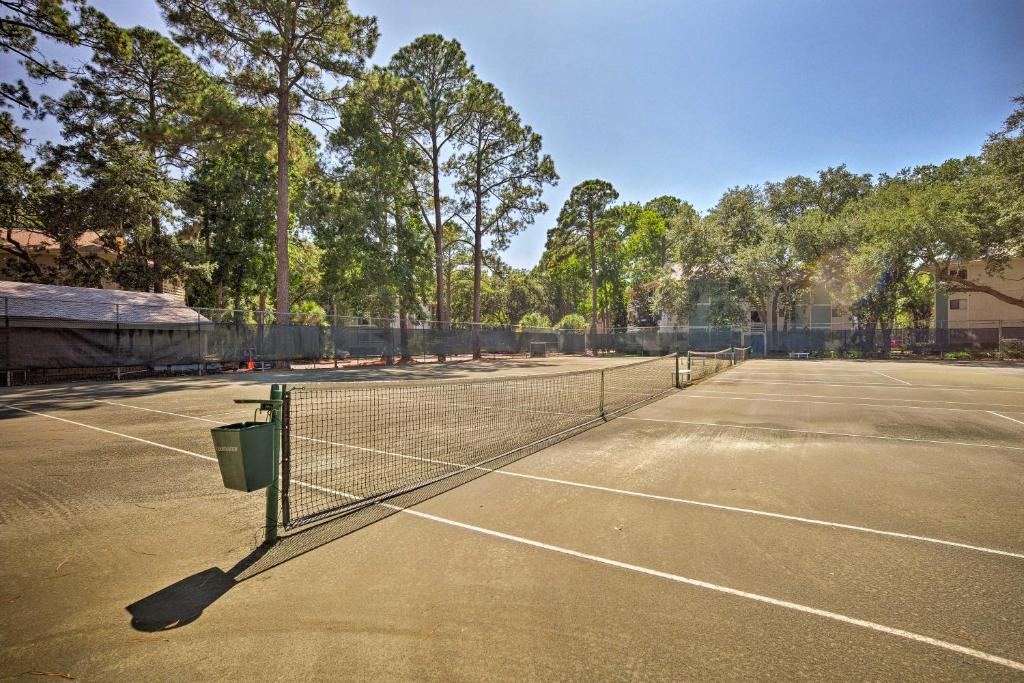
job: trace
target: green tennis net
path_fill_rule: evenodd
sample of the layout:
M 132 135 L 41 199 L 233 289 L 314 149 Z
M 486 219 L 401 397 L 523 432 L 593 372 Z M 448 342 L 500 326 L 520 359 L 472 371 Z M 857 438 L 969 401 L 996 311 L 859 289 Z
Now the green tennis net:
M 657 399 L 677 386 L 678 357 L 671 355 L 619 366 L 554 374 L 449 381 L 377 382 L 350 382 L 297 386 L 285 390 L 281 488 L 283 525 L 288 529 L 378 503 L 472 470 L 489 471 Z
M 690 370 L 690 381 L 701 379 L 716 374 L 729 367 L 733 364 L 734 350 L 730 348 L 715 352 L 699 352 L 693 351 L 689 352 Z

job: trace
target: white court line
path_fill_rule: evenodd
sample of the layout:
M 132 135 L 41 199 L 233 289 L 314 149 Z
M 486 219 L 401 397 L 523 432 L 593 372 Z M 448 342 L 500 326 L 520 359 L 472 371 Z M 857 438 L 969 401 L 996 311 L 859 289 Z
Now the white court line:
M 1018 420 L 1014 418 L 1004 415 L 998 412 L 992 411 L 991 410 L 986 412 L 988 412 L 999 417 L 1006 419 L 1019 424 L 1024 425 L 1024 421 Z
M 538 481 L 647 499 L 764 517 L 866 533 L 953 547 L 997 555 L 1024 559 L 1024 554 L 941 539 L 829 521 L 745 508 L 608 487 L 479 466 L 467 468 L 501 475 Z M 465 468 L 465 465 L 437 459 L 427 458 L 308 437 L 296 436 L 297 439 L 322 443 L 327 445 L 411 460 L 434 463 L 452 467 Z M 203 418 L 108 401 L 101 401 L 129 408 L 134 408 L 189 419 L 212 422 Z
M 40 412 L 20 407 L 5 403 L 0 403 L 0 408 L 5 408 L 70 424 L 93 430 L 98 432 L 121 437 L 152 446 L 165 449 L 209 461 L 218 461 L 215 457 L 204 455 L 156 442 L 118 432 Z
M 564 555 L 724 594 L 812 615 L 929 645 L 1023 672 L 1023 663 L 950 642 L 846 615 L 683 576 L 599 556 L 469 524 L 410 509 L 395 508 L 401 512 L 462 529 Z
M 426 458 L 308 437 L 295 437 L 304 440 L 313 441 L 340 448 L 344 448 L 453 467 L 482 471 L 499 475 L 525 479 L 584 489 L 659 501 L 751 515 L 873 534 L 890 537 L 942 545 L 997 555 L 1024 559 L 1024 554 L 934 538 L 797 516 L 667 496 L 608 487 L 481 466 L 467 466 L 460 464 L 436 459 Z
M 1024 554 L 910 534 L 902 533 L 816 519 L 711 503 L 693 500 L 632 491 L 508 471 L 485 468 L 477 468 L 498 474 L 617 494 L 712 509 L 822 526 L 839 529 L 856 531 L 897 538 L 943 545 L 1003 556 L 1024 559 Z
M 867 397 L 863 396 L 841 396 L 790 393 L 784 393 L 723 391 L 707 389 L 703 387 L 698 390 L 706 394 L 719 394 L 749 396 L 772 396 L 818 398 L 835 399 L 851 399 L 855 400 L 869 398 L 877 400 L 924 403 L 940 403 L 958 405 L 974 405 L 978 406 L 1011 408 L 1016 409 L 1008 412 L 1024 412 L 1024 405 L 1012 404 L 974 403 L 967 401 L 951 401 L 910 398 Z M 985 410 L 988 408 L 980 408 L 977 410 Z
M 194 416 L 128 404 L 113 401 L 83 397 L 83 400 L 139 410 L 171 416 L 180 417 L 212 423 L 219 424 L 223 421 L 208 419 L 209 416 Z M 240 412 L 242 409 L 247 411 L 253 409 L 240 406 L 231 412 Z
M 684 392 L 682 398 L 717 398 L 721 400 L 731 400 L 761 402 L 774 402 L 793 403 L 805 405 L 829 405 L 852 406 L 871 407 L 891 409 L 901 409 L 968 412 L 977 412 L 989 413 L 994 412 L 981 408 L 960 408 L 940 406 L 926 406 L 879 404 L 856 402 L 805 400 L 773 399 L 749 396 L 723 396 L 713 395 L 718 392 L 705 392 L 699 394 Z
M 234 409 L 230 410 L 201 415 L 200 418 L 208 418 L 218 416 L 222 416 L 233 415 L 242 412 L 247 412 L 254 409 L 253 408 L 244 406 L 239 406 Z M 107 402 L 113 405 L 128 405 L 111 402 Z M 128 406 L 132 408 L 136 406 Z M 87 399 L 90 400 L 97 400 L 95 399 Z
M 617 419 L 670 423 L 725 428 L 767 431 L 853 438 L 872 439 L 960 446 L 1024 451 L 1024 447 L 984 443 L 921 439 L 908 437 L 831 432 L 785 428 L 705 422 L 626 416 L 622 416 Z
M 741 375 L 735 375 L 727 380 L 717 379 L 714 384 L 726 383 L 749 384 L 807 384 L 831 386 L 856 387 L 875 387 L 906 388 L 902 386 L 895 386 L 890 383 L 872 382 L 855 382 L 833 383 L 822 380 L 789 380 L 767 379 L 759 379 L 755 377 L 748 377 Z
M 832 383 L 815 381 L 739 379 L 734 375 L 723 375 L 715 377 L 710 383 L 717 384 L 771 384 L 794 385 L 814 385 L 844 387 L 885 387 L 892 390 L 917 389 L 926 388 L 976 392 L 981 392 L 985 391 L 1007 393 L 1024 394 L 1024 390 L 1017 390 L 994 387 L 981 388 L 952 385 L 923 385 L 899 386 L 881 383 Z
M 863 371 L 859 372 L 835 372 L 822 369 L 813 371 L 802 371 L 798 373 L 802 377 L 821 378 L 840 377 L 847 377 L 873 379 L 870 375 L 871 373 Z M 734 372 L 736 377 L 743 377 L 763 375 L 792 375 L 792 370 L 765 370 L 749 369 L 745 366 L 740 370 Z
M 453 520 L 420 511 L 382 503 L 382 506 L 407 514 L 450 526 L 567 556 L 732 596 L 816 616 L 935 647 L 1019 671 L 1024 672 L 1024 663 L 951 642 L 847 615 L 775 598 L 595 555 Z M 137 441 L 161 448 L 206 460 L 217 460 L 215 458 L 54 416 L 5 404 L 0 405 L 11 409 L 64 422 Z M 348 498 L 354 496 L 292 479 L 291 481 L 297 485 Z
M 900 383 L 906 385 L 911 385 L 911 383 L 898 378 L 893 377 L 887 374 L 883 373 L 879 371 L 871 370 L 872 373 L 882 376 Z

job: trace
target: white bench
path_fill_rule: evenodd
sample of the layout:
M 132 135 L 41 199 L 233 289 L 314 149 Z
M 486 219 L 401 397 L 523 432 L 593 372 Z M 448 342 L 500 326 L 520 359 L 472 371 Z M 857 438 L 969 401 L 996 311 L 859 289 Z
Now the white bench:
M 796 359 L 803 358 L 808 359 L 811 353 L 807 352 L 789 352 L 789 358 L 793 359 L 794 358 L 798 358 Z

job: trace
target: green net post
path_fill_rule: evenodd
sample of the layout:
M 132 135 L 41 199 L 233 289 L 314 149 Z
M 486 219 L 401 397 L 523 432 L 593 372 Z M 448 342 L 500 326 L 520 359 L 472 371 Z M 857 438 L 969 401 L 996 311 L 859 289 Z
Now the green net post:
M 736 351 L 735 346 L 730 345 L 730 349 L 731 365 L 734 366 L 736 365 Z
M 600 373 L 599 407 L 599 413 L 603 418 L 605 414 L 605 370 L 602 369 Z
M 274 425 L 273 479 L 271 485 L 266 488 L 265 542 L 272 545 L 277 539 L 278 516 L 280 493 L 280 463 L 282 438 L 284 385 L 273 384 L 271 388 L 271 399 L 274 403 L 271 412 L 271 418 Z
M 692 353 L 689 349 L 687 352 L 686 368 L 687 370 L 687 384 L 692 380 Z
M 680 375 L 680 355 L 678 351 L 675 354 L 675 379 L 674 384 L 677 389 L 681 388 Z

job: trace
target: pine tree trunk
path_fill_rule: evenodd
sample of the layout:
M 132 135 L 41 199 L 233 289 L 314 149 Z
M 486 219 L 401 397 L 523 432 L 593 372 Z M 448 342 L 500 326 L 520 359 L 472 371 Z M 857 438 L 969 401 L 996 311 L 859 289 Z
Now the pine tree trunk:
M 771 332 L 772 350 L 779 350 L 778 333 L 778 293 L 773 293 L 771 300 L 769 314 L 771 318 Z
M 590 256 L 591 284 L 591 334 L 596 334 L 597 330 L 597 270 L 596 239 L 595 228 L 593 218 L 591 218 L 589 224 L 589 232 L 588 236 Z
M 412 358 L 409 347 L 409 314 L 405 309 L 404 298 L 400 304 L 399 325 L 400 329 L 399 332 L 400 362 L 410 362 Z
M 481 291 L 482 269 L 482 236 L 478 230 L 475 235 L 474 252 L 473 317 L 473 358 L 478 360 L 481 356 L 480 337 L 479 337 L 481 318 Z
M 265 329 L 266 294 L 261 292 L 259 296 L 257 320 L 257 333 L 255 343 L 255 351 L 257 355 L 262 356 L 263 352 L 263 344 Z
M 889 357 L 891 352 L 892 344 L 892 319 L 887 320 L 883 318 L 880 322 L 881 332 L 881 355 L 884 357 Z
M 153 284 L 153 292 L 159 294 L 164 292 L 162 269 L 159 258 L 159 253 L 160 247 L 159 243 L 161 227 L 159 217 L 153 214 L 150 219 L 151 224 L 153 249 L 151 253 L 152 262 L 151 269 Z
M 875 336 L 878 320 L 872 316 L 868 321 L 866 326 L 862 350 L 866 354 L 874 350 Z
M 432 149 L 432 186 L 434 210 L 434 234 L 436 289 L 436 315 L 439 329 L 446 329 L 447 317 L 444 274 L 443 234 L 440 187 L 439 149 L 437 143 L 436 133 L 431 132 Z M 437 360 L 443 363 L 446 359 L 446 355 L 443 350 L 437 353 Z
M 289 94 L 287 83 L 288 66 L 286 57 L 282 57 L 279 67 L 279 76 L 277 116 L 277 194 L 276 217 L 276 297 L 277 323 L 286 322 L 290 311 L 289 290 L 288 255 L 289 221 L 289 125 L 290 121 Z

